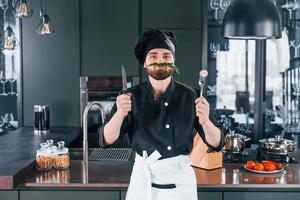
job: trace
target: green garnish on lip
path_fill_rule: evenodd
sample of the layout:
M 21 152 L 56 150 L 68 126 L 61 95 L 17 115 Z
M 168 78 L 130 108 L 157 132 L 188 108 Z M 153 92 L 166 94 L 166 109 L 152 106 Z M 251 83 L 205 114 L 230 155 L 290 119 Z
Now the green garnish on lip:
M 174 68 L 176 73 L 179 74 L 180 74 L 178 67 L 173 63 L 151 63 L 153 64 L 149 64 L 148 67 L 154 66 L 163 67 L 169 67 Z

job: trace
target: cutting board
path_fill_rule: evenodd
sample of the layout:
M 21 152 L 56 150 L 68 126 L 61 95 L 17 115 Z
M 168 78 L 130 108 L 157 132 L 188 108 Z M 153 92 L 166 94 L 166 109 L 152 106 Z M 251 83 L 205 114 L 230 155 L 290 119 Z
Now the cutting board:
M 192 161 L 192 166 L 195 167 L 196 167 L 209 170 L 219 168 L 223 167 L 222 166 L 222 156 L 223 158 L 222 152 L 213 152 L 209 153 L 207 152 L 208 148 L 201 138 L 198 133 L 197 133 L 194 138 L 192 151 L 189 155 Z

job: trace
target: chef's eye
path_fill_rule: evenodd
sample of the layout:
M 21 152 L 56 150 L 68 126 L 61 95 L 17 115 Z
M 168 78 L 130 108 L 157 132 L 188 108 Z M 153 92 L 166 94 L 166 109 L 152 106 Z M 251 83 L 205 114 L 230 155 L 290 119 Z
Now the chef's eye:
M 172 57 L 169 55 L 164 55 L 163 58 L 166 59 L 170 59 Z
M 157 55 L 152 55 L 151 54 L 150 59 L 157 59 Z

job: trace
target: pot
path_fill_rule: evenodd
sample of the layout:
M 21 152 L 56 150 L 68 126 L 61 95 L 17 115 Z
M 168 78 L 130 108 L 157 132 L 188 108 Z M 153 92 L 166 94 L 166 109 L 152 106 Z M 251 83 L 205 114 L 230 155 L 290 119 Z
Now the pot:
M 244 150 L 245 146 L 245 142 L 251 139 L 252 138 L 248 138 L 248 137 L 241 134 L 238 134 L 233 131 L 230 131 L 230 133 L 226 135 L 225 140 L 225 149 L 226 153 L 240 153 Z
M 273 138 L 268 138 L 259 140 L 262 150 L 267 151 L 265 152 L 281 155 L 290 155 L 295 149 L 295 142 L 291 140 L 288 140 L 283 138 L 279 135 L 275 135 L 275 137 Z

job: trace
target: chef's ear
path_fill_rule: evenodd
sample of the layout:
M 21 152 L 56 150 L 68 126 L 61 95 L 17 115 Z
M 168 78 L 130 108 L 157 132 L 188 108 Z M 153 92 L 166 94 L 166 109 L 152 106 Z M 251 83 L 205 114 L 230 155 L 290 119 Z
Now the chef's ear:
M 145 62 L 143 66 L 145 70 L 147 67 L 146 63 Z

